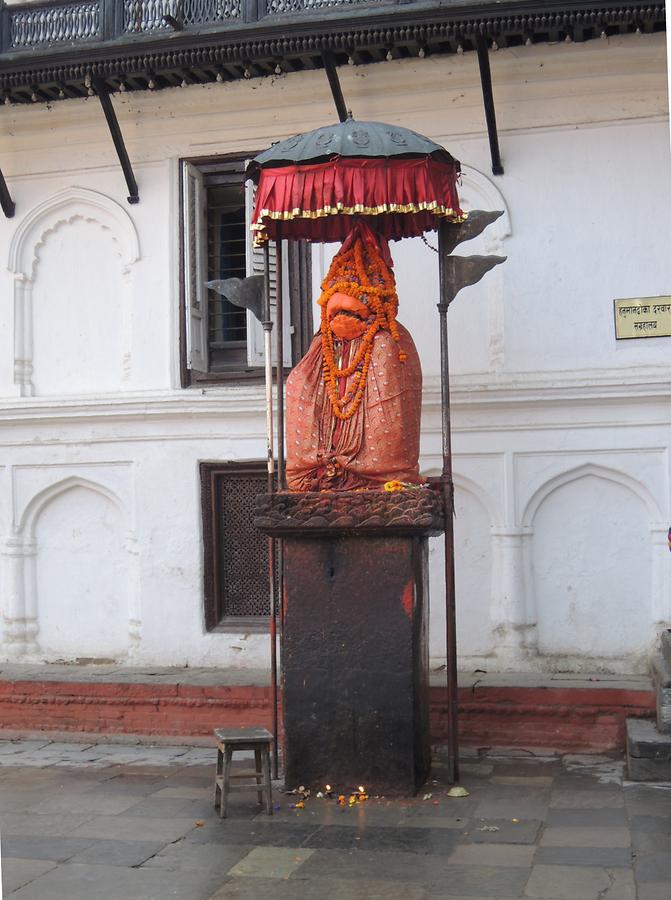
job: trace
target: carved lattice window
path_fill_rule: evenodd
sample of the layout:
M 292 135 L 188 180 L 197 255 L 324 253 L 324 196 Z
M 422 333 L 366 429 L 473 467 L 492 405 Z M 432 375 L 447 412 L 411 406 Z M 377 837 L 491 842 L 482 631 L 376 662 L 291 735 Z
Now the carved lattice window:
M 256 495 L 266 491 L 266 467 L 264 461 L 240 463 L 201 463 L 201 478 L 204 544 L 205 580 L 205 621 L 208 630 L 234 623 L 236 627 L 266 626 L 269 613 L 269 562 L 268 539 L 253 526 L 253 515 Z

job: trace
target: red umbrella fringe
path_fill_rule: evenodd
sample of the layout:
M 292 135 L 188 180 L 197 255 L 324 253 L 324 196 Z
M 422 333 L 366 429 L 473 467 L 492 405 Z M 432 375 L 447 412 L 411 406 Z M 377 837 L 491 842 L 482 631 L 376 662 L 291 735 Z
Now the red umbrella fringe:
M 261 169 L 252 224 L 256 245 L 276 236 L 278 223 L 282 223 L 282 237 L 326 241 L 343 240 L 352 228 L 351 216 L 361 217 L 378 232 L 391 239 L 416 236 L 436 228 L 439 217 L 461 223 L 466 217 L 459 205 L 456 183 L 459 176 L 459 166 L 425 157 L 416 159 L 366 159 L 338 157 L 325 163 Z

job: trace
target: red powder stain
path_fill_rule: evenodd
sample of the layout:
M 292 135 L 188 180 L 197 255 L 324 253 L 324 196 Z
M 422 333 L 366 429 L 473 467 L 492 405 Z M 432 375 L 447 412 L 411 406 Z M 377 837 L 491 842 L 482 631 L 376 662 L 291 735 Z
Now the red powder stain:
M 414 603 L 414 585 L 412 581 L 409 581 L 404 588 L 401 600 L 402 607 L 407 617 L 410 619 L 412 618 Z

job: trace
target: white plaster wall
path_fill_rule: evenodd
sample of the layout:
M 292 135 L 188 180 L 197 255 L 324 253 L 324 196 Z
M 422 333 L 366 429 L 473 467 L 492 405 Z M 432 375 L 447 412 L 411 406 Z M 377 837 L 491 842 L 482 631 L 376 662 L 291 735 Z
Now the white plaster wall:
M 403 123 L 445 143 L 465 164 L 463 192 L 468 206 L 504 207 L 508 213 L 486 235 L 457 252 L 503 252 L 509 261 L 458 297 L 449 314 L 457 510 L 457 584 L 461 663 L 464 668 L 643 671 L 658 630 L 671 621 L 671 576 L 664 535 L 670 512 L 671 339 L 614 341 L 612 299 L 671 292 L 667 263 L 670 177 L 664 36 L 631 37 L 582 45 L 539 46 L 491 55 L 505 176 L 492 178 L 474 55 L 348 67 L 341 73 L 344 91 L 357 116 Z M 123 180 L 96 99 L 17 109 L 4 107 L 0 160 L 17 206 L 16 219 L 0 221 L 0 246 L 8 249 L 0 277 L 0 533 L 4 657 L 29 661 L 97 656 L 150 664 L 258 666 L 268 661 L 267 637 L 204 632 L 199 460 L 263 458 L 265 445 L 262 391 L 257 386 L 179 388 L 177 163 L 180 157 L 259 150 L 272 141 L 335 119 L 323 74 L 316 73 L 114 97 L 140 188 L 141 204 L 128 207 Z M 422 464 L 426 472 L 440 469 L 436 256 L 419 241 L 393 245 L 403 320 L 421 351 L 425 375 Z M 444 652 L 441 541 L 432 541 L 431 654 L 436 665 Z M 96 546 L 105 577 L 96 606 Z

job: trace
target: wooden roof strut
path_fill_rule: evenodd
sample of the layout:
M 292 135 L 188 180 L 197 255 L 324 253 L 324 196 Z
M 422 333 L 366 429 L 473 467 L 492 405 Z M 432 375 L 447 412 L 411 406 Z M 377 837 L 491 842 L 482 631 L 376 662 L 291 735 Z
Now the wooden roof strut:
M 101 78 L 92 78 L 92 85 L 100 101 L 121 166 L 129 192 L 127 199 L 130 204 L 136 204 L 140 201 L 138 187 L 116 115 L 110 96 L 110 91 L 106 83 Z
M 328 51 L 322 51 L 322 59 L 340 122 L 346 121 L 348 117 L 348 110 L 347 110 L 333 55 Z
M 499 147 L 495 108 L 492 87 L 492 83 L 487 40 L 484 34 L 480 33 L 476 38 L 476 44 L 487 128 L 488 132 L 493 175 L 500 175 L 504 173 Z
M 482 33 L 477 35 L 476 44 L 487 128 L 488 132 L 493 174 L 500 175 L 504 173 L 499 146 L 488 49 L 486 37 Z M 329 51 L 323 51 L 321 55 L 333 98 L 340 121 L 343 122 L 348 118 L 348 114 L 333 54 Z
M 2 171 L 0 169 L 0 205 L 6 218 L 12 218 L 15 213 L 15 204 L 11 197 Z

